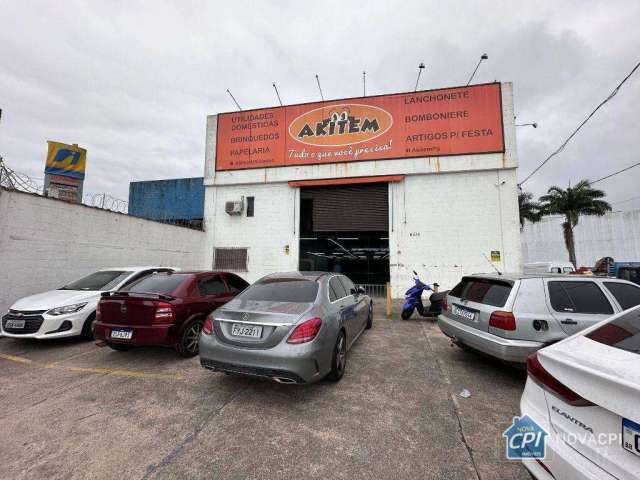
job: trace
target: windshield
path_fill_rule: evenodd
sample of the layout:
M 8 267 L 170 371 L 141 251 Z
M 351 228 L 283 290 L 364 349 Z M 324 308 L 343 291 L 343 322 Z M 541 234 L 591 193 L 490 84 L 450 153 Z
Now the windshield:
M 640 309 L 634 309 L 634 310 L 606 324 L 586 335 L 587 337 L 594 341 L 633 353 L 640 354 Z
M 259 282 L 251 286 L 241 293 L 237 298 L 243 301 L 263 301 L 278 302 L 301 303 L 313 303 L 316 298 L 318 290 L 318 283 L 314 281 L 303 279 L 281 278 L 277 279 L 267 279 Z
M 95 291 L 106 291 L 114 288 L 134 272 L 126 271 L 99 271 L 71 283 L 59 289 L 60 290 L 72 290 Z
M 170 294 L 176 290 L 190 275 L 188 274 L 154 274 L 144 278 L 122 289 L 121 291 L 144 293 Z
M 466 277 L 457 285 L 451 290 L 450 295 L 461 299 L 492 306 L 503 307 L 507 300 L 512 289 L 512 285 L 503 281 L 488 279 Z

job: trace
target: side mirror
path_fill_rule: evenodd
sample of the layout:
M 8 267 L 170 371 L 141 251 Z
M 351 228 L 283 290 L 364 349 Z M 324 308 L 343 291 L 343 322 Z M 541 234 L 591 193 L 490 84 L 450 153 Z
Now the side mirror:
M 357 289 L 357 294 L 360 295 L 364 295 L 366 294 L 366 290 L 362 286 L 358 286 Z

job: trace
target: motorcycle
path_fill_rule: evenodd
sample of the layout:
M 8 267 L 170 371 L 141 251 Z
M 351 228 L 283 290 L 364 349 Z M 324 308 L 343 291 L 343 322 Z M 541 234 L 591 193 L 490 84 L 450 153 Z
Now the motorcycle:
M 422 301 L 422 294 L 426 291 L 434 291 L 429 285 L 421 281 L 417 272 L 413 270 L 415 285 L 405 292 L 405 302 L 401 314 L 402 320 L 408 320 L 413 314 L 416 309 L 421 317 L 437 317 L 442 311 L 442 305 L 447 293 L 448 292 L 435 292 L 430 295 L 429 299 L 430 303 L 429 307 L 426 311 Z M 435 282 L 434 286 L 436 289 L 440 286 Z

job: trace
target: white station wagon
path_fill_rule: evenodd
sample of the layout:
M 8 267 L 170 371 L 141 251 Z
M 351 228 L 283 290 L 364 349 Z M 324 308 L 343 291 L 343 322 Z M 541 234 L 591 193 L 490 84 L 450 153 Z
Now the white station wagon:
M 458 345 L 476 350 L 510 363 L 524 364 L 528 356 L 543 347 L 561 340 L 617 313 L 640 304 L 640 286 L 627 281 L 613 278 L 564 275 L 483 274 L 466 276 L 448 294 L 445 308 L 438 319 L 439 328 Z

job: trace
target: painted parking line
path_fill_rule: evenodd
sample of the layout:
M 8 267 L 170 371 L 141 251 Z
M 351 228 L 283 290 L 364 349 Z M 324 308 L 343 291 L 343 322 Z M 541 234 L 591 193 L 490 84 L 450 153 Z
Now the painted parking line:
M 80 367 L 69 367 L 61 366 L 61 368 L 74 372 L 87 373 L 94 373 L 136 378 L 149 378 L 175 380 L 184 380 L 183 376 L 175 374 L 162 374 L 150 373 L 139 371 L 133 371 L 116 369 L 104 368 Z
M 78 367 L 66 366 L 59 363 L 82 355 L 78 354 L 56 362 L 46 364 L 42 364 L 27 358 L 13 355 L 3 354 L 0 353 L 0 359 L 2 359 L 17 363 L 38 366 L 43 368 L 65 370 L 78 373 L 89 373 L 104 374 L 123 377 L 134 378 L 143 378 L 167 380 L 183 380 L 186 378 L 182 375 L 176 374 L 165 374 L 109 368 Z
M 45 365 L 45 368 L 53 368 L 58 365 L 69 360 L 75 359 L 89 354 L 95 353 L 96 352 L 95 348 L 87 351 L 81 352 L 77 354 L 66 357 L 60 360 L 55 361 Z
M 31 364 L 32 360 L 26 358 L 13 355 L 4 354 L 0 354 L 0 358 L 18 363 L 27 364 Z

